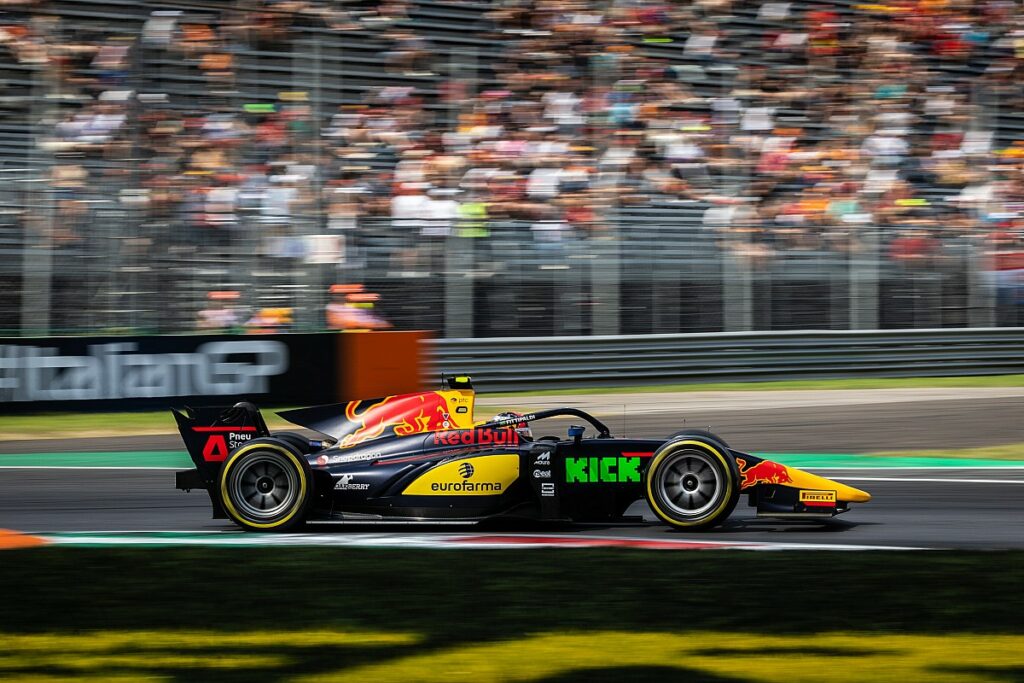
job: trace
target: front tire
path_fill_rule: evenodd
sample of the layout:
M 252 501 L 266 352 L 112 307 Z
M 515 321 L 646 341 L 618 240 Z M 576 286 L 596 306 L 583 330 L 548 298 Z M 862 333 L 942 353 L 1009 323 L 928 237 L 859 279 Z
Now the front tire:
M 312 480 L 308 463 L 289 443 L 270 438 L 253 440 L 232 453 L 223 466 L 220 476 L 220 490 L 223 506 L 230 519 L 246 530 L 263 531 L 285 531 L 293 529 L 303 523 L 306 510 L 313 494 Z
M 663 521 L 677 529 L 700 530 L 714 527 L 726 519 L 736 506 L 739 496 L 739 474 L 736 464 L 725 448 L 710 439 L 688 435 L 665 443 L 656 451 L 645 474 L 645 492 L 647 501 L 653 512 Z
M 706 430 L 696 429 L 686 429 L 674 433 L 669 436 L 668 440 L 674 440 L 681 437 L 694 437 L 710 441 L 729 449 L 729 444 L 718 435 Z

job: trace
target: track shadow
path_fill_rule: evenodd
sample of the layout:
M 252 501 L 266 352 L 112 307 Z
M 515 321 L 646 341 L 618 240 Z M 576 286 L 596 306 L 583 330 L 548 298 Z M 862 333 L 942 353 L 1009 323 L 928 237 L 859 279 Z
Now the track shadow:
M 741 533 L 760 532 L 783 533 L 844 533 L 863 526 L 872 526 L 876 524 L 872 522 L 856 522 L 836 519 L 822 520 L 782 520 L 749 518 L 729 520 L 712 531 L 716 533 Z

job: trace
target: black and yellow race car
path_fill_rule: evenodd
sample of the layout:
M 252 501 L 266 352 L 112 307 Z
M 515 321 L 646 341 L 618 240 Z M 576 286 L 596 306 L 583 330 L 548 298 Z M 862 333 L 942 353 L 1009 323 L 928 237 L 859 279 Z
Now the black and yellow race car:
M 172 411 L 195 468 L 176 473 L 177 489 L 206 489 L 216 518 L 228 518 L 247 530 L 290 531 L 307 521 L 334 523 L 425 523 L 468 524 L 498 518 L 584 522 L 622 521 L 629 506 L 643 498 L 660 520 L 678 529 L 705 530 L 727 519 L 744 492 L 760 516 L 800 519 L 826 519 L 848 510 L 849 503 L 870 501 L 869 493 L 733 449 L 722 438 L 703 430 L 683 430 L 663 439 L 615 438 L 600 420 L 581 410 L 565 407 L 520 414 L 503 414 L 481 423 L 474 419 L 474 392 L 469 377 L 449 377 L 443 389 L 280 412 L 280 416 L 319 435 L 317 439 L 300 432 L 270 432 L 257 407 L 244 401 L 228 408 L 203 408 Z M 569 426 L 567 437 L 545 436 L 534 438 L 533 426 L 541 420 L 565 416 L 584 424 Z

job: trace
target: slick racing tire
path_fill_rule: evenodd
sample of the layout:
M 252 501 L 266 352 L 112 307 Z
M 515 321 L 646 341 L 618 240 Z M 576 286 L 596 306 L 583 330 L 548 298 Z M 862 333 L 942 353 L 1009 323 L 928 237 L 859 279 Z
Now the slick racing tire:
M 313 481 L 308 463 L 299 451 L 287 442 L 270 437 L 252 440 L 229 455 L 220 473 L 220 494 L 224 509 L 230 519 L 246 530 L 257 531 L 286 531 L 294 529 L 303 523 L 307 507 L 313 497 Z
M 725 447 L 711 439 L 696 435 L 685 435 L 665 443 L 655 452 L 645 474 L 645 497 L 653 512 L 663 521 L 676 528 L 690 530 L 708 529 L 724 521 L 736 506 L 739 496 L 739 472 L 735 462 Z

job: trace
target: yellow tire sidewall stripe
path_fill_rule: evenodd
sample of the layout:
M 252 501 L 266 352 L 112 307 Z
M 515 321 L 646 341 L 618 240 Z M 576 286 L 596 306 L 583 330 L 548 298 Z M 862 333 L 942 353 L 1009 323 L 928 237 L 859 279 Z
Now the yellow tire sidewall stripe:
M 705 523 L 708 519 L 713 518 L 728 504 L 732 497 L 734 482 L 730 475 L 731 469 L 725 456 L 712 446 L 706 442 L 694 440 L 686 440 L 672 443 L 673 447 L 661 452 L 653 459 L 648 467 L 646 481 L 647 500 L 653 511 L 664 521 L 672 526 L 683 527 L 694 526 Z M 700 520 L 693 522 L 682 522 L 669 516 L 658 507 L 652 488 L 653 474 L 656 468 L 664 459 L 678 450 L 677 446 L 684 446 L 692 445 L 709 452 L 719 459 L 726 473 L 726 493 L 723 497 L 721 504 L 713 511 Z
M 307 480 L 305 471 L 297 456 L 289 450 L 275 444 L 260 443 L 244 446 L 231 455 L 221 471 L 221 499 L 226 511 L 238 523 L 252 528 L 271 529 L 283 525 L 296 515 L 298 511 L 302 506 L 306 496 Z M 293 462 L 299 473 L 300 488 L 296 501 L 291 511 L 282 519 L 267 523 L 261 523 L 248 520 L 241 516 L 232 504 L 228 495 L 227 486 L 228 476 L 233 465 L 241 456 L 248 452 L 261 449 L 275 450 L 283 454 Z

